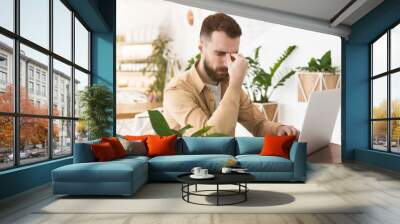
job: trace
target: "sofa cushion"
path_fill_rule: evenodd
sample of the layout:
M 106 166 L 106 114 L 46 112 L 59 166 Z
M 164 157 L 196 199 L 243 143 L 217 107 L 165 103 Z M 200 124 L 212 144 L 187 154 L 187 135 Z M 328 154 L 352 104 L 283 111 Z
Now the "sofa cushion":
M 81 163 L 72 164 L 60 167 L 52 171 L 53 181 L 64 182 L 128 182 L 132 181 L 132 176 L 136 173 L 143 173 L 142 175 L 147 176 L 147 164 L 145 161 L 138 159 L 120 159 L 122 160 L 117 160 L 105 162 L 101 162 Z
M 233 137 L 181 137 L 178 149 L 178 154 L 192 155 L 207 154 L 217 154 L 234 155 L 235 151 L 235 142 Z
M 98 144 L 102 141 L 99 139 L 96 140 L 84 142 L 75 143 L 74 147 L 73 160 L 74 163 L 94 162 L 96 161 L 96 159 L 92 151 L 91 150 L 91 145 L 94 144 Z
M 239 155 L 235 157 L 238 161 L 241 168 L 247 168 L 249 172 L 292 172 L 293 170 L 293 165 L 292 161 L 289 160 L 282 157 L 272 156 L 249 155 Z
M 288 135 L 278 136 L 270 135 L 266 135 L 264 138 L 264 144 L 262 149 L 260 153 L 260 155 L 265 156 L 278 156 L 283 157 L 287 159 L 289 159 L 289 155 L 291 146 L 297 137 L 293 135 L 286 136 Z
M 168 171 L 181 172 L 191 172 L 192 167 L 202 167 L 208 169 L 213 172 L 219 171 L 227 162 L 227 161 L 231 159 L 236 159 L 230 155 L 221 155 L 209 154 L 207 155 L 184 155 L 164 156 L 154 157 L 149 160 L 149 170 L 153 172 L 157 171 L 170 172 Z
M 148 136 L 147 140 L 146 141 L 148 147 L 148 151 L 147 155 L 152 157 L 157 156 L 171 155 L 175 155 L 176 153 L 176 145 L 177 135 L 163 136 L 159 136 L 156 135 L 152 136 Z
M 262 137 L 236 137 L 237 144 L 236 149 L 236 155 L 253 154 L 258 154 L 260 153 L 264 143 L 264 138 Z
M 138 155 L 143 156 L 147 155 L 147 150 L 145 142 L 141 140 L 129 140 L 120 137 L 119 139 L 121 143 L 126 151 L 126 155 Z
M 112 146 L 109 142 L 104 142 L 97 144 L 93 144 L 91 145 L 91 149 L 96 159 L 96 161 L 100 161 L 100 162 L 113 160 L 117 158 L 118 158 L 115 151 Z
M 121 158 L 126 156 L 126 152 L 123 146 L 117 137 L 104 137 L 100 139 L 102 140 L 100 141 L 104 142 L 108 142 L 112 147 L 114 151 L 117 158 Z

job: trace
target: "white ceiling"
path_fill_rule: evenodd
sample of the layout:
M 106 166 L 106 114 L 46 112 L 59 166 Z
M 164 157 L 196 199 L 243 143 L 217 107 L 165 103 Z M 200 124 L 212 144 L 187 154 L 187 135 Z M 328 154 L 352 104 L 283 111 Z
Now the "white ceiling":
M 225 0 L 230 2 L 243 3 L 257 7 L 273 9 L 276 10 L 304 16 L 307 16 L 328 21 L 348 3 L 352 0 L 253 0 L 249 1 L 237 0 Z
M 182 4 L 206 9 L 260 20 L 273 23 L 305 29 L 344 37 L 348 37 L 351 31 L 350 26 L 378 5 L 384 0 L 250 0 L 168 0 L 170 1 Z M 338 13 L 349 4 L 348 8 L 339 14 Z

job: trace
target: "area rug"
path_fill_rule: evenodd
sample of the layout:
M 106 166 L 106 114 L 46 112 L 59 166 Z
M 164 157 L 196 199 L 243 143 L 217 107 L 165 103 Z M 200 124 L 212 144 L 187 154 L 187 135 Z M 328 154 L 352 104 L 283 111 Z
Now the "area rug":
M 55 198 L 55 200 L 38 209 L 35 213 L 56 213 L 91 214 L 148 213 L 360 213 L 360 206 L 347 202 L 335 194 L 316 184 L 292 184 L 272 183 L 248 184 L 249 189 L 247 201 L 236 205 L 216 206 L 208 206 L 192 204 L 183 201 L 181 195 L 181 185 L 176 183 L 150 183 L 142 187 L 135 195 L 128 197 L 116 197 L 110 196 L 106 197 L 90 196 L 85 197 L 79 196 L 60 196 Z M 191 196 L 191 200 L 198 203 L 204 203 L 211 204 L 215 203 L 215 196 L 199 197 L 201 196 Z M 216 187 L 212 185 L 201 185 L 197 190 L 210 190 Z M 224 197 L 222 203 L 228 203 L 240 199 L 233 197 Z M 224 187 L 229 190 L 233 187 Z

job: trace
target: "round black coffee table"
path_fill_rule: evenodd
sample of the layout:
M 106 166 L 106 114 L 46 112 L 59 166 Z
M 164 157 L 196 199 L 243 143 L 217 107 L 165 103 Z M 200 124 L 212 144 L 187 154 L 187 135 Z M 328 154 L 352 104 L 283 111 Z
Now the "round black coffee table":
M 191 173 L 186 174 L 178 175 L 177 180 L 182 183 L 181 192 L 182 190 L 182 199 L 187 202 L 190 203 L 202 205 L 217 205 L 217 206 L 238 204 L 247 200 L 247 193 L 249 190 L 246 184 L 255 180 L 255 178 L 253 175 L 246 173 L 227 173 L 229 174 L 215 173 L 213 174 L 215 177 L 211 179 L 194 179 L 190 177 Z M 216 204 L 206 204 L 194 202 L 190 200 L 190 196 L 216 197 Z M 221 197 L 231 197 L 234 196 L 240 196 L 239 200 L 229 203 L 220 203 Z M 215 185 L 217 189 L 213 190 L 198 190 L 196 185 Z M 230 190 L 220 189 L 220 185 L 234 185 L 238 186 L 237 190 Z M 190 191 L 190 186 L 194 186 L 192 185 L 196 186 L 194 191 Z M 215 194 L 205 194 L 210 192 L 215 192 Z

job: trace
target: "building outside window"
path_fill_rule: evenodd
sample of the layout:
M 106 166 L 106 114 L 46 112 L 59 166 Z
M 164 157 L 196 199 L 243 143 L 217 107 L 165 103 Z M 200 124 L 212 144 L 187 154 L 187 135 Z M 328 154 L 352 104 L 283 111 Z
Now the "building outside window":
M 81 125 L 77 128 L 79 116 L 70 105 L 79 100 L 78 92 L 70 88 L 60 88 L 57 81 L 62 80 L 64 86 L 81 85 L 88 86 L 89 82 L 82 83 L 82 76 L 89 81 L 91 73 L 89 68 L 90 60 L 89 50 L 90 46 L 90 32 L 87 27 L 77 16 L 73 10 L 63 0 L 37 0 L 33 1 L 19 0 L 18 14 L 13 11 L 7 12 L 18 20 L 17 29 L 13 29 L 6 32 L 0 29 L 0 87 L 3 82 L 12 88 L 0 90 L 0 121 L 3 130 L 0 135 L 0 170 L 8 169 L 61 157 L 72 155 L 74 141 L 87 140 L 86 127 Z M 19 83 L 19 98 L 14 98 L 15 83 L 13 71 L 16 66 L 20 67 L 17 76 Z M 5 1 L 2 6 L 10 5 L 0 10 L 13 9 L 14 1 Z M 63 105 L 57 105 L 58 94 L 63 94 Z M 20 61 L 13 61 L 14 54 L 18 54 Z M 53 89 L 50 89 L 50 78 L 53 78 Z M 14 105 L 18 105 L 19 112 L 14 111 Z M 79 77 L 74 79 L 74 73 L 79 73 Z M 32 132 L 42 133 L 33 137 Z M 18 133 L 12 132 L 15 128 L 19 129 Z M 52 98 L 54 105 L 50 105 Z M 75 60 L 71 59 L 74 54 Z M 52 48 L 50 42 L 54 43 Z M 38 11 L 43 12 L 37 15 Z M 10 99 L 6 101 L 1 99 Z

